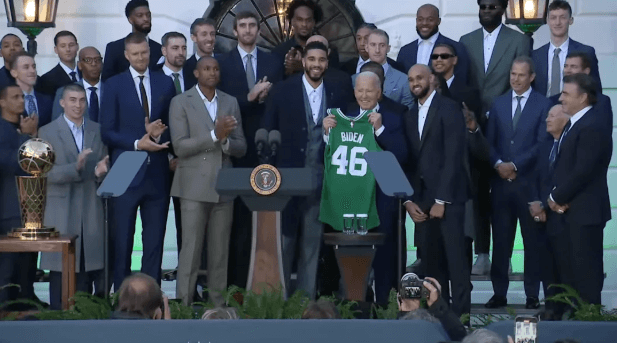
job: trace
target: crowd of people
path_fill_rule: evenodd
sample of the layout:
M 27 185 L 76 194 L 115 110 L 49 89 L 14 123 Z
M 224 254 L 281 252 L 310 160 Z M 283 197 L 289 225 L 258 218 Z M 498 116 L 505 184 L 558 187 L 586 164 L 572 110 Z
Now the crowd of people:
M 133 30 L 128 36 L 107 44 L 104 58 L 96 47 L 80 47 L 75 33 L 60 30 L 54 38 L 54 50 L 60 62 L 39 78 L 35 58 L 24 51 L 20 37 L 7 33 L 0 42 L 4 66 L 0 72 L 0 234 L 21 225 L 15 177 L 24 174 L 17 162 L 17 150 L 24 141 L 37 136 L 52 144 L 57 160 L 48 177 L 46 224 L 65 234 L 77 234 L 77 290 L 98 293 L 106 290 L 103 281 L 103 205 L 95 189 L 124 151 L 147 151 L 148 157 L 124 195 L 112 200 L 110 264 L 115 290 L 123 291 L 122 281 L 129 275 L 137 213 L 141 216 L 143 252 L 141 271 L 161 283 L 163 247 L 170 197 L 174 206 L 178 251 L 178 269 L 165 278 L 177 279 L 176 296 L 188 305 L 200 297 L 196 292 L 199 269 L 206 269 L 210 301 L 221 307 L 224 303 L 220 292 L 229 285 L 246 286 L 251 242 L 252 213 L 241 200 L 219 195 L 215 189 L 216 176 L 231 167 L 256 167 L 261 161 L 253 138 L 258 129 L 279 130 L 282 141 L 273 165 L 283 168 L 306 167 L 318 182 L 312 195 L 292 198 L 282 213 L 282 247 L 285 282 L 288 286 L 296 266 L 296 287 L 312 298 L 337 289 L 339 279 L 331 251 L 323 246 L 322 233 L 335 230 L 319 220 L 328 133 L 339 124 L 326 110 L 338 108 L 347 120 L 366 114 L 379 148 L 394 154 L 416 192 L 403 205 L 377 188 L 374 197 L 380 225 L 370 231 L 385 233 L 385 244 L 378 247 L 373 265 L 375 302 L 386 305 L 390 290 L 398 286 L 397 243 L 407 244 L 397 238 L 398 208 L 403 206 L 414 222 L 417 259 L 411 270 L 437 279 L 444 300 L 458 316 L 471 311 L 471 274 L 490 274 L 495 294 L 485 306 L 495 308 L 506 306 L 512 252 L 518 222 L 524 239 L 526 308 L 538 309 L 541 282 L 547 297 L 556 292 L 547 285 L 561 283 L 572 285 L 587 302 L 600 304 L 604 277 L 602 250 L 604 225 L 611 217 L 606 175 L 612 153 L 613 116 L 609 98 L 603 95 L 595 50 L 568 37 L 573 18 L 570 3 L 560 0 L 551 1 L 548 11 L 550 42 L 533 51 L 531 38 L 501 24 L 508 0 L 478 0 L 480 27 L 455 41 L 440 34 L 440 10 L 429 3 L 418 8 L 416 20 L 418 39 L 402 47 L 396 60 L 389 59 L 389 34 L 367 22 L 355 29 L 357 57 L 340 64 L 337 51 L 315 30 L 323 15 L 320 6 L 310 0 L 293 0 L 286 11 L 294 36 L 269 52 L 257 47 L 261 22 L 256 12 L 236 12 L 232 26 L 239 45 L 229 52 L 215 52 L 218 25 L 210 19 L 197 18 L 189 28 L 196 52 L 187 59 L 187 38 L 179 32 L 166 32 L 160 44 L 151 38 L 151 14 L 147 0 L 130 0 L 124 12 Z M 36 299 L 33 288 L 37 254 L 1 253 L 0 287 L 11 282 L 22 287 L 0 289 L 0 301 L 22 297 Z M 47 253 L 41 255 L 41 269 L 50 270 L 51 308 L 60 308 L 61 261 L 59 254 Z M 546 303 L 547 319 L 561 318 L 562 307 Z M 345 157 L 336 164 L 349 164 Z

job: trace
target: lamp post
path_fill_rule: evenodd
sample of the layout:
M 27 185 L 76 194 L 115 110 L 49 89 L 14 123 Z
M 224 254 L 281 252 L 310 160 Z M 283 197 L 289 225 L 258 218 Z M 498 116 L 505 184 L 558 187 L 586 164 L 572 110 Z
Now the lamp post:
M 37 48 L 36 37 L 44 28 L 55 27 L 55 21 L 57 10 L 58 0 L 4 0 L 7 17 L 8 27 L 16 27 L 26 35 L 28 39 L 27 46 L 27 50 L 32 56 L 36 55 Z
M 505 23 L 516 25 L 524 33 L 530 37 L 532 37 L 533 33 L 540 27 L 546 23 L 548 4 L 549 0 L 509 0 L 507 8 L 505 12 L 506 19 Z

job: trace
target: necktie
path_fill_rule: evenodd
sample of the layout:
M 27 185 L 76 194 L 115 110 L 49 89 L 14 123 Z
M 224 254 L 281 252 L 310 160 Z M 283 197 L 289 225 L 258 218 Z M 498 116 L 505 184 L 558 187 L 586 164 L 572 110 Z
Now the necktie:
M 551 169 L 554 167 L 554 164 L 556 160 L 559 143 L 559 141 L 557 140 L 555 140 L 552 147 L 550 154 L 549 161 Z
M 71 77 L 71 79 L 73 82 L 77 82 L 76 75 L 76 73 L 77 72 L 73 71 L 69 73 Z
M 570 119 L 565 126 L 562 134 L 560 138 L 558 147 L 557 151 L 560 151 L 560 148 L 565 136 L 566 136 L 569 131 L 571 127 L 571 119 Z
M 560 91 L 561 72 L 560 67 L 560 60 L 559 55 L 561 51 L 560 47 L 554 50 L 554 54 L 552 62 L 551 81 L 550 88 L 548 92 L 548 97 L 558 94 Z
M 145 76 L 139 76 L 140 80 L 139 84 L 142 102 L 142 105 L 144 110 L 144 114 L 146 118 L 149 118 L 150 116 L 147 94 L 143 83 Z
M 252 54 L 247 54 L 246 71 L 246 76 L 248 87 L 251 90 L 255 85 L 255 77 L 252 60 Z
M 99 114 L 99 101 L 97 93 L 96 94 L 97 88 L 95 87 L 89 87 L 90 92 L 91 91 L 89 99 L 89 116 L 92 121 L 97 122 L 98 122 Z
M 173 81 L 175 86 L 176 92 L 177 95 L 181 93 L 182 93 L 181 85 L 180 84 L 179 73 L 172 73 L 173 77 Z
M 37 110 L 34 96 L 32 95 L 26 95 L 27 111 L 28 116 L 32 116 L 34 113 L 35 115 L 37 114 Z
M 514 130 L 516 129 L 518 121 L 521 116 L 522 112 L 521 103 L 521 98 L 522 100 L 523 96 L 516 96 L 517 104 L 517 105 L 513 118 L 513 126 Z

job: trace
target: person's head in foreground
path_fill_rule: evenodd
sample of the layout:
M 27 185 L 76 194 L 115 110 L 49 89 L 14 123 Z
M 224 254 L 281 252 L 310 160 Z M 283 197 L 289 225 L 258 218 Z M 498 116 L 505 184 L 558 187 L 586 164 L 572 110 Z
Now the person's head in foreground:
M 225 320 L 238 319 L 240 318 L 235 308 L 227 307 L 229 308 L 220 307 L 216 307 L 218 308 L 209 309 L 205 311 L 201 318 L 203 320 Z
M 334 303 L 330 301 L 322 300 L 310 302 L 302 314 L 301 319 L 342 319 Z
M 164 319 L 164 297 L 158 284 L 152 277 L 142 273 L 135 273 L 124 280 L 119 289 L 119 298 L 117 311 L 130 316 L 147 319 Z
M 462 343 L 505 343 L 505 339 L 504 339 L 498 334 L 492 331 L 485 329 L 477 329 L 462 339 Z

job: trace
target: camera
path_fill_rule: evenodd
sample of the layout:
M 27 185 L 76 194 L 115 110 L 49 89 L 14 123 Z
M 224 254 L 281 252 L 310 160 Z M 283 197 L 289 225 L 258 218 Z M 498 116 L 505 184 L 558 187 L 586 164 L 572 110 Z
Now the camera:
M 401 278 L 399 286 L 399 294 L 402 299 L 417 299 L 422 298 L 428 299 L 430 294 L 429 290 L 423 285 L 424 280 L 433 284 L 428 280 L 422 279 L 418 277 L 415 273 L 407 273 Z

